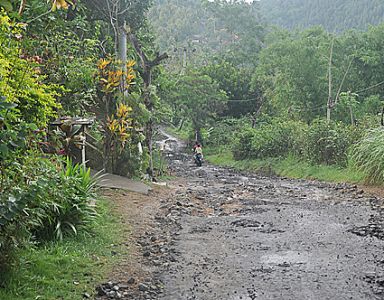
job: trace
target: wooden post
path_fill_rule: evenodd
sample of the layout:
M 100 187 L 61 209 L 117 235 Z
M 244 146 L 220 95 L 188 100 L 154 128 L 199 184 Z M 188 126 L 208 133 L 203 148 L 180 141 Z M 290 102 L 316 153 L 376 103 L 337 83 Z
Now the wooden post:
M 86 168 L 86 128 L 83 124 L 82 127 L 83 125 L 83 131 L 84 137 L 82 143 L 82 165 L 85 170 Z

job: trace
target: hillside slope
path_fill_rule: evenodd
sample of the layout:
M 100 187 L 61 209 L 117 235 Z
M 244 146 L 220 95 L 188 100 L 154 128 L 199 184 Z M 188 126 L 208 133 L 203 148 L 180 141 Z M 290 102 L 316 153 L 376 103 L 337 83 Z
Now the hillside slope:
M 307 27 L 315 25 L 321 25 L 329 31 L 342 31 L 353 28 L 360 29 L 366 29 L 369 24 L 376 25 L 384 21 L 384 1 L 380 0 L 261 0 L 260 3 L 262 15 L 268 23 L 278 25 L 286 28 Z

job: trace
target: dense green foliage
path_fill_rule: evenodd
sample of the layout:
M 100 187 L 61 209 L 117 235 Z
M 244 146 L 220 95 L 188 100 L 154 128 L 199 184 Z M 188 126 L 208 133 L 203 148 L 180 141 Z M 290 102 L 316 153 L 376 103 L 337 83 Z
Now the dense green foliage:
M 309 126 L 302 122 L 292 121 L 274 120 L 268 124 L 263 124 L 255 128 L 246 127 L 236 133 L 233 145 L 233 155 L 236 160 L 249 159 L 261 159 L 275 157 L 286 157 L 290 154 L 315 164 L 324 164 L 329 165 L 334 164 L 342 166 L 346 165 L 348 160 L 347 156 L 349 147 L 355 143 L 359 138 L 360 133 L 356 127 L 340 123 L 332 122 L 328 123 L 323 120 L 316 120 Z
M 329 123 L 324 120 L 316 120 L 309 128 L 306 135 L 303 140 L 304 147 L 305 147 L 303 152 L 305 157 L 311 162 L 315 164 L 324 164 L 329 165 L 334 164 L 344 166 L 347 164 L 348 156 L 348 149 L 359 139 L 361 134 L 358 128 L 348 125 L 343 124 L 345 123 L 329 122 Z
M 235 142 L 233 146 L 233 150 L 234 158 L 240 160 L 240 159 L 278 157 L 286 157 L 295 147 L 296 138 L 302 135 L 301 131 L 305 130 L 305 126 L 303 124 L 290 121 L 286 122 L 282 121 L 276 121 L 269 124 L 264 124 L 256 128 L 245 128 L 239 132 L 237 132 Z
M 0 15 L 0 95 L 6 97 L 6 101 L 17 104 L 13 111 L 16 117 L 21 117 L 23 121 L 30 123 L 34 123 L 39 126 L 47 122 L 49 118 L 55 115 L 55 109 L 60 106 L 55 101 L 56 94 L 54 85 L 48 85 L 44 84 L 44 76 L 39 76 L 39 71 L 33 63 L 24 59 L 20 58 L 22 50 L 19 38 L 23 33 L 22 25 L 12 22 L 7 15 Z
M 149 18 L 156 36 L 157 43 L 161 49 L 169 52 L 171 56 L 169 67 L 174 69 L 176 68 L 180 69 L 184 64 L 191 65 L 209 60 L 212 54 L 217 53 L 223 53 L 228 51 L 227 55 L 231 57 L 243 55 L 249 58 L 252 52 L 261 47 L 260 39 L 264 30 L 260 25 L 261 17 L 259 13 L 257 1 L 250 5 L 241 1 L 232 1 L 230 4 L 225 1 L 218 1 L 214 2 L 197 0 L 189 0 L 185 1 L 173 0 L 159 0 L 154 2 L 154 5 L 150 8 Z M 249 38 L 251 34 L 254 38 Z
M 196 0 L 187 1 L 169 0 L 154 1 L 154 5 L 151 7 L 149 17 L 156 34 L 157 41 L 161 49 L 171 51 L 175 60 L 177 59 L 181 61 L 183 58 L 183 51 L 185 51 L 188 57 L 188 62 L 193 57 L 197 57 L 192 53 L 199 51 L 200 55 L 204 55 L 203 51 L 219 50 L 222 45 L 221 40 L 230 40 L 228 33 L 222 31 L 223 27 L 222 21 L 219 20 L 204 6 L 202 1 Z
M 384 39 L 382 37 L 383 25 L 371 28 L 365 33 L 349 32 L 336 37 L 319 28 L 314 28 L 301 32 L 276 31 L 267 37 L 268 46 L 260 52 L 260 61 L 253 78 L 253 85 L 260 87 L 269 100 L 264 104 L 271 114 L 283 114 L 308 121 L 318 117 L 324 117 L 326 113 L 327 100 L 329 93 L 329 57 L 332 43 L 333 47 L 331 71 L 331 97 L 338 100 L 332 109 L 335 114 L 333 118 L 350 123 L 357 118 L 363 119 L 365 113 L 379 113 L 380 99 L 384 95 L 382 81 L 377 75 L 382 73 L 380 54 L 383 48 Z
M 84 226 L 91 221 L 95 214 L 94 206 L 95 196 L 95 180 L 90 175 L 90 169 L 86 170 L 80 165 L 73 165 L 69 159 L 66 163 L 65 169 L 58 170 L 47 162 L 43 163 L 39 159 L 34 163 L 35 175 L 34 180 L 39 190 L 34 191 L 35 195 L 34 200 L 28 202 L 26 211 L 27 211 L 34 223 L 31 228 L 33 236 L 38 240 L 51 240 L 53 239 L 62 240 L 65 235 L 70 234 L 76 234 L 80 227 Z
M 260 3 L 262 14 L 267 22 L 273 24 L 282 26 L 288 28 L 293 28 L 297 27 L 302 28 L 317 25 L 321 25 L 329 31 L 338 31 L 347 30 L 353 28 L 362 29 L 366 29 L 369 24 L 376 25 L 384 21 L 384 3 L 379 0 L 361 0 L 357 1 L 339 0 L 324 0 L 320 1 L 306 0 L 261 0 Z
M 83 114 L 85 110 L 95 105 L 96 99 L 96 85 L 94 81 L 94 75 L 96 71 L 96 63 L 97 59 L 100 54 L 98 37 L 99 39 L 101 35 L 100 30 L 100 24 L 87 22 L 86 17 L 86 12 L 80 5 L 76 10 L 60 11 L 54 14 L 45 14 L 50 7 L 35 1 L 30 1 L 28 8 L 24 13 L 22 17 L 24 21 L 28 22 L 24 36 L 22 40 L 23 50 L 23 56 L 28 60 L 34 62 L 38 71 L 43 74 L 45 78 L 45 82 L 54 83 L 61 86 L 61 97 L 58 99 L 66 113 L 70 113 Z M 43 16 L 38 18 L 35 16 Z
M 251 113 L 255 113 L 260 106 L 260 100 L 258 88 L 252 89 L 250 77 L 251 79 L 253 72 L 252 65 L 240 67 L 230 58 L 220 57 L 222 58 L 215 58 L 208 64 L 202 67 L 202 72 L 210 77 L 218 83 L 220 89 L 224 91 L 228 97 L 227 108 L 224 110 L 222 115 L 237 117 Z
M 78 226 L 84 224 L 87 217 L 91 215 L 88 208 L 92 195 L 92 188 L 84 189 L 86 184 L 81 180 L 90 175 L 85 173 L 74 174 L 67 174 L 60 171 L 56 157 L 49 159 L 43 157 L 40 145 L 45 137 L 39 129 L 45 127 L 50 119 L 56 115 L 56 110 L 60 108 L 60 104 L 56 99 L 59 95 L 58 91 L 62 89 L 54 82 L 49 82 L 46 75 L 41 75 L 41 71 L 37 57 L 32 57 L 24 53 L 24 43 L 20 41 L 25 33 L 24 26 L 11 20 L 5 13 L 0 16 L 0 65 L 0 91 L 1 95 L 0 106 L 0 177 L 0 263 L 2 271 L 2 276 L 6 274 L 5 269 L 12 266 L 15 251 L 28 244 L 56 238 L 62 238 L 68 231 L 77 232 Z
M 148 10 L 150 6 L 151 0 L 121 0 L 117 1 L 111 0 L 82 0 L 81 2 L 89 9 L 89 13 L 93 19 L 103 20 L 108 23 L 112 23 L 116 22 L 111 29 L 115 31 L 119 30 L 118 25 L 124 24 L 124 20 L 127 24 L 132 30 L 137 31 L 144 27 L 146 19 L 144 16 Z
M 364 181 L 364 174 L 350 167 L 346 168 L 340 168 L 339 166 L 331 165 L 315 165 L 291 155 L 284 158 L 256 159 L 234 160 L 232 153 L 227 151 L 217 151 L 217 149 L 207 148 L 205 158 L 214 164 L 233 168 L 239 170 L 256 171 L 266 175 L 276 175 L 293 178 L 303 179 L 318 180 L 332 182 L 337 182 L 360 183 Z
M 220 90 L 218 84 L 207 75 L 191 71 L 187 74 L 178 76 L 176 80 L 169 78 L 163 85 L 164 92 L 166 93 L 166 102 L 173 110 L 173 121 L 177 123 L 186 119 L 190 120 L 194 129 L 200 133 L 201 128 L 208 126 L 215 118 L 219 113 L 224 111 L 227 97 L 224 91 Z
M 209 2 L 205 1 L 190 1 L 182 2 L 173 1 L 158 1 L 151 10 L 150 19 L 160 42 L 159 46 L 169 50 L 172 56 L 166 69 L 171 74 L 163 84 L 161 97 L 169 106 L 172 112 L 171 121 L 181 127 L 190 121 L 194 130 L 199 134 L 210 127 L 222 116 L 240 117 L 249 114 L 254 114 L 259 110 L 261 101 L 259 88 L 251 86 L 251 78 L 258 61 L 258 53 L 262 46 L 265 33 L 264 29 L 261 25 L 257 3 L 251 4 L 239 1 L 228 2 L 224 1 Z M 188 15 L 182 18 L 188 12 L 201 17 L 205 16 L 206 20 L 198 26 L 190 26 L 198 22 Z M 164 17 L 171 7 L 177 8 L 169 20 Z M 216 99 L 225 97 L 227 104 L 218 106 Z M 168 40 L 169 36 L 175 37 L 174 31 L 184 35 L 174 40 Z M 205 22 L 213 22 L 214 26 L 213 33 L 208 28 Z M 181 90 L 174 93 L 175 88 Z M 180 46 L 182 51 L 178 53 Z

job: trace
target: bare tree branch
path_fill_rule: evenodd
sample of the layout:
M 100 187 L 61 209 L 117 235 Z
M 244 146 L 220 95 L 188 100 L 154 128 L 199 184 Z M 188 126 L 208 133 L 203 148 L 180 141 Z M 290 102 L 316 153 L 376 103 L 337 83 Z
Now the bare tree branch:
M 22 15 L 25 9 L 26 5 L 26 0 L 21 0 L 21 1 L 18 13 L 20 16 Z
M 162 60 L 167 59 L 169 57 L 167 53 L 164 53 L 160 55 L 159 54 L 158 52 L 157 55 L 155 59 L 151 61 L 150 62 L 150 67 L 152 67 L 156 66 L 160 64 Z
M 139 57 L 141 61 L 142 68 L 144 69 L 149 65 L 149 61 L 146 55 L 143 51 L 141 46 L 135 35 L 131 32 L 128 32 L 128 36 L 131 43 Z

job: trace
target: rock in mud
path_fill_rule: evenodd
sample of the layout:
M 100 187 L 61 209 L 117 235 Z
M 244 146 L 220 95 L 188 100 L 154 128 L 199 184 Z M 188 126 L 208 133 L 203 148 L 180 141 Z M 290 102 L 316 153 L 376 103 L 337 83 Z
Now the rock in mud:
M 138 286 L 139 290 L 143 292 L 150 290 L 149 289 L 149 288 L 146 284 L 142 283 L 141 282 Z

